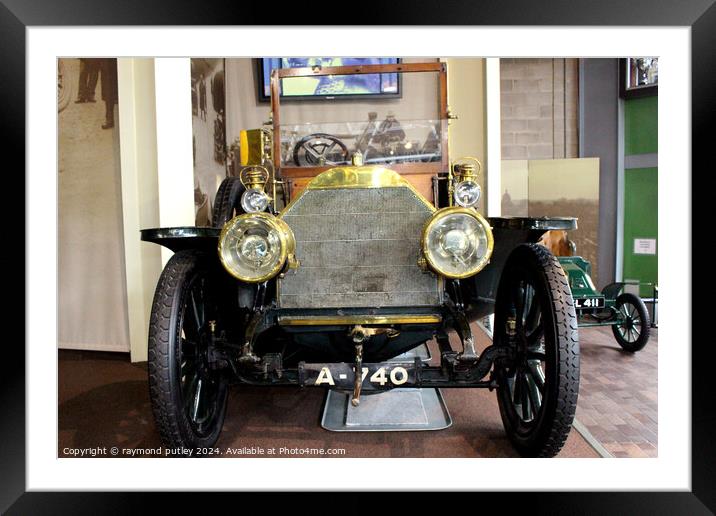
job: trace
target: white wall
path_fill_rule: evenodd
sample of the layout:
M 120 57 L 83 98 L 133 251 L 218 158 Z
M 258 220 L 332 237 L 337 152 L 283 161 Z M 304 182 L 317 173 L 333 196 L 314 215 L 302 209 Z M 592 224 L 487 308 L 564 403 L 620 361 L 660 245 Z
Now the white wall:
M 156 284 L 161 271 L 161 254 L 159 245 L 140 241 L 140 229 L 159 227 L 159 197 L 157 167 L 157 155 L 154 59 L 141 59 L 119 58 L 118 64 L 119 107 L 120 111 L 119 122 L 121 144 L 123 220 L 130 352 L 132 361 L 145 361 L 147 357 L 147 337 L 152 300 Z
M 155 58 L 154 65 L 156 116 L 156 133 L 159 200 L 159 223 L 163 227 L 193 226 L 195 220 L 194 199 L 194 177 L 192 147 L 192 118 L 190 58 Z M 173 253 L 168 249 L 162 248 L 162 260 L 165 264 Z
M 487 186 L 486 196 L 488 216 L 496 217 L 501 215 L 501 130 L 500 71 L 499 58 L 487 58 L 485 65 L 485 119 L 486 129 L 485 133 L 487 158 L 486 176 Z
M 479 182 L 483 190 L 483 195 L 478 205 L 479 211 L 484 211 L 486 182 L 486 123 L 484 99 L 485 91 L 485 60 L 480 58 L 446 58 L 448 69 L 448 103 L 451 113 L 459 118 L 450 121 L 449 128 L 449 141 L 450 157 L 452 161 L 468 156 L 478 158 L 483 166 L 479 178 Z

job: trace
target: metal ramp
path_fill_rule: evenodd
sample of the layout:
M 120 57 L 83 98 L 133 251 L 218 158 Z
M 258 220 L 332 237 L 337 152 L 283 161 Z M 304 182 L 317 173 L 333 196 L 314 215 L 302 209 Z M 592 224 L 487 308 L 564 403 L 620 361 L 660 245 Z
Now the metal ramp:
M 321 425 L 326 430 L 338 432 L 380 432 L 442 430 L 452 425 L 452 419 L 439 389 L 431 388 L 422 389 L 410 388 L 398 388 L 382 393 L 363 395 L 359 406 L 354 408 L 350 402 L 351 393 L 329 390 L 326 397 Z M 390 362 L 411 362 L 417 357 L 426 362 L 432 359 L 429 350 L 425 344 L 390 360 Z

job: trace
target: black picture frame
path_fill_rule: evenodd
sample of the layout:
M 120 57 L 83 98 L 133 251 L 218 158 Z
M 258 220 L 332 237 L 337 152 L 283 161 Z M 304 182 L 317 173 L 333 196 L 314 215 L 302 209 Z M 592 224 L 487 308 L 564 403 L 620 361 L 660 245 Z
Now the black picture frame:
M 619 94 L 621 98 L 628 99 L 641 98 L 658 95 L 658 83 L 653 85 L 636 87 L 637 88 L 628 88 L 627 85 L 628 69 L 627 71 L 628 63 L 628 58 L 621 58 L 619 61 L 619 71 L 618 75 L 619 85 Z
M 716 108 L 713 50 L 716 46 L 716 7 L 713 0 L 702 0 L 686 3 L 679 0 L 665 0 L 656 5 L 640 0 L 628 4 L 573 0 L 569 2 L 535 2 L 531 0 L 489 1 L 479 3 L 412 2 L 409 8 L 398 2 L 382 4 L 379 14 L 373 9 L 354 10 L 345 20 L 354 25 L 432 25 L 671 26 L 691 27 L 692 49 L 692 170 L 711 170 L 711 149 L 716 138 L 712 115 Z M 27 199 L 23 176 L 16 171 L 25 170 L 25 116 L 25 73 L 26 27 L 48 25 L 235 25 L 294 23 L 312 25 L 317 21 L 310 9 L 291 13 L 291 19 L 267 12 L 264 4 L 248 4 L 237 10 L 234 2 L 204 3 L 202 8 L 186 0 L 158 0 L 151 3 L 128 0 L 123 2 L 68 0 L 4 0 L 0 7 L 0 21 L 3 98 L 0 114 L 5 129 L 3 143 L 6 159 L 14 164 L 16 173 L 7 175 L 5 186 L 15 181 L 13 192 L 23 192 Z M 692 355 L 692 395 L 691 492 L 550 493 L 545 492 L 476 494 L 469 503 L 478 503 L 483 510 L 498 505 L 513 511 L 525 510 L 532 514 L 711 514 L 716 508 L 716 440 L 713 436 L 716 420 L 713 408 L 713 380 L 714 348 L 706 338 L 700 341 L 690 328 L 684 328 L 684 341 L 672 343 Z M 153 509 L 145 493 L 25 492 L 25 351 L 12 332 L 23 333 L 23 325 L 9 324 L 10 333 L 3 351 L 3 373 L 0 377 L 2 408 L 0 423 L 0 512 L 7 514 L 141 514 Z M 204 494 L 163 493 L 155 496 L 163 514 L 178 508 L 179 514 L 202 509 L 198 514 L 225 504 L 247 507 L 247 495 L 223 496 L 220 504 L 208 506 Z M 25 266 L 24 246 L 13 239 L 4 266 L 13 268 L 5 287 L 14 293 L 6 320 L 15 320 L 14 313 L 24 309 L 18 267 L 23 269 L 25 280 L 31 272 Z M 321 507 L 345 507 L 347 515 L 376 500 L 370 495 L 333 493 L 320 495 Z M 251 501 L 275 508 L 282 503 L 294 508 L 307 507 L 304 495 L 281 496 L 258 494 Z M 705 261 L 710 252 L 695 253 L 685 249 L 685 261 L 691 260 L 693 270 L 711 270 Z M 706 306 L 692 299 L 677 300 L 693 307 L 692 321 L 710 321 Z M 400 501 L 401 509 L 410 511 L 425 502 L 424 497 L 415 493 L 390 499 Z M 688 214 L 679 214 L 687 224 L 690 218 L 703 229 L 703 219 Z M 350 489 L 350 472 L 345 470 L 346 487 Z M 681 174 L 688 181 L 689 171 L 670 171 Z M 452 494 L 451 506 L 459 507 Z M 690 346 L 690 338 L 700 345 Z
M 281 103 L 304 101 L 317 102 L 363 100 L 379 101 L 400 99 L 403 95 L 403 74 L 397 73 L 398 88 L 396 93 L 347 94 L 335 95 L 293 95 L 287 96 L 280 94 Z M 254 58 L 254 69 L 257 100 L 260 103 L 270 103 L 270 94 L 266 95 L 264 88 L 265 77 L 263 67 L 263 58 Z M 397 63 L 401 63 L 401 58 L 397 58 Z

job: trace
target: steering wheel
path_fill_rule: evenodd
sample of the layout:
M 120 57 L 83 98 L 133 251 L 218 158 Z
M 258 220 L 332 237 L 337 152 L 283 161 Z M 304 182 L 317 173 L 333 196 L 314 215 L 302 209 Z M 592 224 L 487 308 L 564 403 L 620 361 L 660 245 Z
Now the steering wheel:
M 313 133 L 299 140 L 294 147 L 293 154 L 294 162 L 296 166 L 309 166 L 336 165 L 348 163 L 350 159 L 348 148 L 341 140 L 334 136 L 323 133 Z

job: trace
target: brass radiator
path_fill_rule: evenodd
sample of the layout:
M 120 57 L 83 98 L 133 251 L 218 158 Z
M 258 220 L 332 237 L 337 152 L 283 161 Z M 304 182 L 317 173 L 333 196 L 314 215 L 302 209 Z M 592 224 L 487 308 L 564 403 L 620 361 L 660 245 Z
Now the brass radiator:
M 281 308 L 406 307 L 439 305 L 441 301 L 441 290 L 438 277 L 417 267 L 422 229 L 433 210 L 406 185 L 379 188 L 341 188 L 307 189 L 283 212 L 282 217 L 292 229 L 296 239 L 296 256 L 300 262 L 299 268 L 288 272 L 279 282 L 278 300 Z

